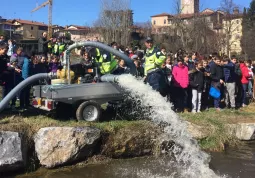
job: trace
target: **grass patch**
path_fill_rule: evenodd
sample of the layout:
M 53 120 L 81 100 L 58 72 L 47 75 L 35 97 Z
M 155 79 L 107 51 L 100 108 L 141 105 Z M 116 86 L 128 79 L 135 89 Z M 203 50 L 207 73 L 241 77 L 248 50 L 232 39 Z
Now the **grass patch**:
M 215 109 L 211 109 L 208 111 L 200 113 L 194 114 L 188 113 L 180 114 L 182 118 L 190 122 L 203 127 L 209 130 L 210 134 L 210 136 L 201 140 L 199 140 L 199 143 L 202 149 L 206 150 L 215 151 L 220 151 L 224 150 L 227 146 L 237 146 L 241 143 L 237 139 L 227 133 L 227 124 L 246 123 L 255 123 L 255 105 L 253 102 L 250 106 L 237 110 L 223 110 L 217 113 Z

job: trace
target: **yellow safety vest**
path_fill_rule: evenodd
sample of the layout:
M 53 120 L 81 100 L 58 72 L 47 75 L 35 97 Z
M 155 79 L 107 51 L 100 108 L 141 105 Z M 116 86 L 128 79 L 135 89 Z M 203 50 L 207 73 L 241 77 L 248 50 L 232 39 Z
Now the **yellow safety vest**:
M 162 64 L 165 62 L 166 58 L 166 56 L 159 51 L 159 50 L 154 47 L 150 49 L 147 49 L 145 56 L 145 66 L 144 71 L 146 76 L 148 72 L 148 71 L 153 69 L 160 68 L 161 68 Z

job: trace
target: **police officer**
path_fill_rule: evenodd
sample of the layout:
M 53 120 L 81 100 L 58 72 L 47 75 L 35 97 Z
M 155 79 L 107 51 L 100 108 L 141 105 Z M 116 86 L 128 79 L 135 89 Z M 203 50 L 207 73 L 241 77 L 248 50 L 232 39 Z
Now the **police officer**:
M 161 54 L 160 50 L 153 46 L 153 42 L 152 38 L 148 37 L 145 42 L 146 49 L 145 58 L 145 64 L 144 68 L 145 78 L 145 82 L 149 84 L 153 89 L 159 92 L 162 96 L 166 96 L 167 94 L 167 82 L 164 73 L 161 68 L 164 63 L 166 59 L 166 57 L 162 52 Z

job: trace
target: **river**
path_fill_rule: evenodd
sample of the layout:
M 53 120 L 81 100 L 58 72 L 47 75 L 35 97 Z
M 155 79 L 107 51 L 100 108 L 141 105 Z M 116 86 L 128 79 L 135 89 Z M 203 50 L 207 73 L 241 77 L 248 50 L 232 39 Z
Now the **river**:
M 172 177 L 177 178 L 180 171 L 175 165 L 174 161 L 169 162 L 169 158 L 166 156 L 161 158 L 147 157 L 131 159 L 113 160 L 107 163 L 103 164 L 88 165 L 82 168 L 70 168 L 60 169 L 56 171 L 48 170 L 38 171 L 37 173 L 25 176 L 19 176 L 19 178 L 30 178 L 34 177 L 43 178 L 106 178 L 119 178 L 123 177 L 128 178 L 163 178 Z M 211 156 L 211 160 L 210 167 L 219 175 L 234 178 L 255 178 L 255 142 L 248 142 L 250 143 L 245 143 L 237 148 L 229 148 L 226 152 L 216 153 L 209 153 Z

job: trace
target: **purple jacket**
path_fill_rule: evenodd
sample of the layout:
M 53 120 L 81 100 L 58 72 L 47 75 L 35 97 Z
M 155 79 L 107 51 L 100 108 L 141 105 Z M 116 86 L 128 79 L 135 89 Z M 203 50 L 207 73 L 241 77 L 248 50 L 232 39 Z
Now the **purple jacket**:
M 58 69 L 60 66 L 60 64 L 58 63 L 49 63 L 49 71 L 55 73 L 56 73 Z

